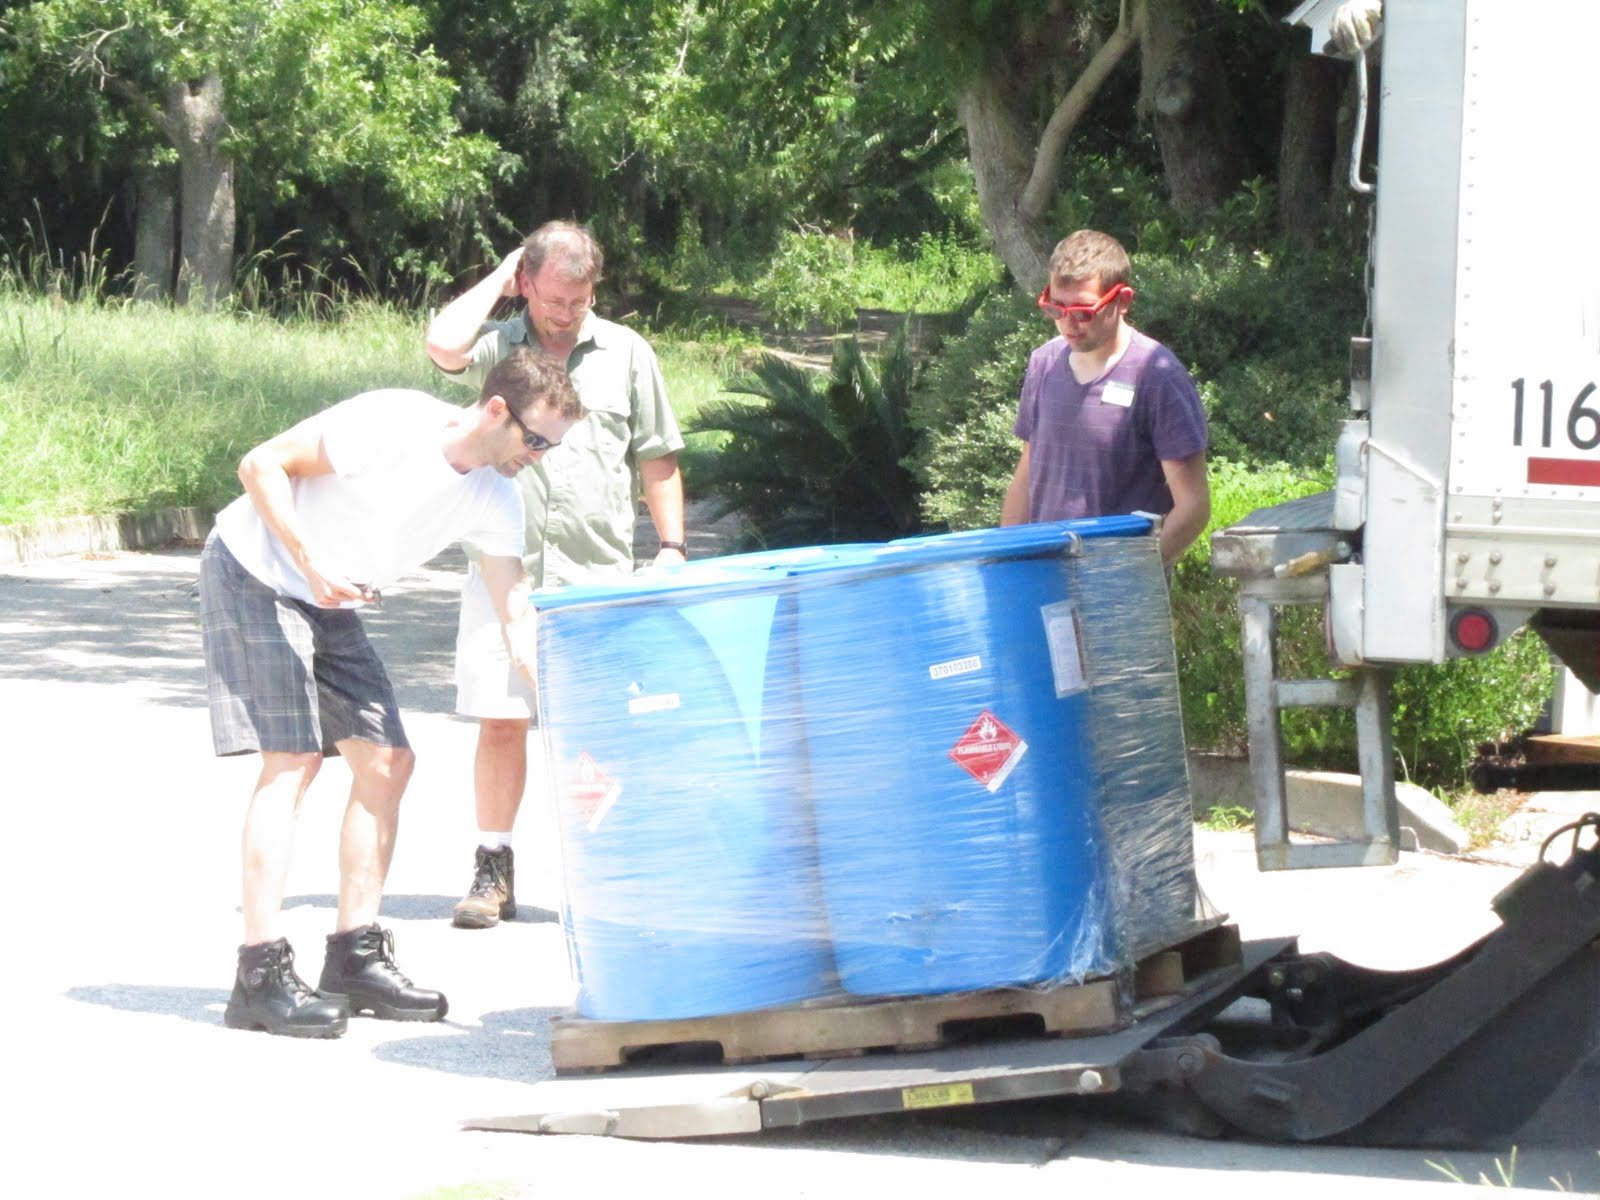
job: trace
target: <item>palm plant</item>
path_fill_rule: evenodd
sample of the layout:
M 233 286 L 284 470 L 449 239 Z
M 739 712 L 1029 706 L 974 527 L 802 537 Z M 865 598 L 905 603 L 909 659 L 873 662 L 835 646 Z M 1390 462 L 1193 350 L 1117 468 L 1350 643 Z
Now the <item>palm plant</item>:
M 695 490 L 712 498 L 723 512 L 741 513 L 750 532 L 748 542 L 772 548 L 855 541 L 876 541 L 917 532 L 920 527 L 918 485 L 908 466 L 917 438 L 908 418 L 914 372 L 903 329 L 875 363 L 868 360 L 854 336 L 837 341 L 830 369 L 825 375 L 770 354 L 727 386 L 732 396 L 702 405 L 688 425 L 692 434 L 722 434 L 718 449 L 699 447 L 687 456 L 686 472 Z

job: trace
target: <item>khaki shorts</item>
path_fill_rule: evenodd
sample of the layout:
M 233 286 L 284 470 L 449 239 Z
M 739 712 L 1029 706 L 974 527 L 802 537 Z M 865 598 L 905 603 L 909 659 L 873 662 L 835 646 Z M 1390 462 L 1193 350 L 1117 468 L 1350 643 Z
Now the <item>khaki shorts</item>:
M 466 717 L 537 720 L 537 700 L 521 673 L 512 665 L 499 622 L 478 564 L 469 560 L 467 577 L 462 591 L 455 659 L 457 713 Z

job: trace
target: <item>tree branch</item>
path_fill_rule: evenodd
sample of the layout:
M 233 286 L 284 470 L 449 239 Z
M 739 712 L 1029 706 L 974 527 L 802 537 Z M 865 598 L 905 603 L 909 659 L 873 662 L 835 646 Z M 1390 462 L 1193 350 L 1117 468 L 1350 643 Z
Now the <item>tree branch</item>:
M 160 106 L 153 102 L 144 91 L 113 71 L 101 57 L 101 49 L 111 38 L 132 28 L 131 20 L 116 28 L 95 30 L 62 56 L 69 74 L 91 73 L 95 78 L 98 90 L 111 92 L 139 117 L 148 122 L 172 140 L 176 137 Z
M 1026 218 L 1037 219 L 1043 215 L 1054 193 L 1056 173 L 1068 138 L 1084 115 L 1097 92 L 1123 56 L 1138 43 L 1144 29 L 1146 0 L 1122 0 L 1116 29 L 1099 49 L 1054 110 L 1038 142 L 1030 176 L 1017 206 Z
M 102 87 L 119 98 L 136 114 L 162 133 L 175 146 L 179 133 L 164 110 L 149 98 L 147 94 L 121 77 L 108 74 L 102 79 Z

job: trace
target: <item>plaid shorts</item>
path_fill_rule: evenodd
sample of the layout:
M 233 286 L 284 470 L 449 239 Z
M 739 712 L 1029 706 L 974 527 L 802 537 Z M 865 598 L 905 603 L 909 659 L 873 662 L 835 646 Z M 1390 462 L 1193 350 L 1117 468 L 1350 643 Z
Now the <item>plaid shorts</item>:
M 266 752 L 338 754 L 336 743 L 347 738 L 403 749 L 409 746 L 390 681 L 354 610 L 322 608 L 275 592 L 246 571 L 214 532 L 207 540 L 200 564 L 200 606 L 208 697 L 215 753 L 219 756 Z

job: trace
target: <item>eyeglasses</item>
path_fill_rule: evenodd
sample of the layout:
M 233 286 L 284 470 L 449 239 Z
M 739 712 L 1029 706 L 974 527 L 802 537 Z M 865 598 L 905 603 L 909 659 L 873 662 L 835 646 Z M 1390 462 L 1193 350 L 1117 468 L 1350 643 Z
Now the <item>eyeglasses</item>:
M 507 403 L 506 410 L 507 414 L 523 430 L 522 443 L 529 452 L 542 452 L 560 445 L 560 441 L 552 441 L 540 433 L 532 429 L 521 419 Z
M 1053 320 L 1066 319 L 1079 324 L 1087 323 L 1109 305 L 1121 299 L 1124 293 L 1131 299 L 1135 290 L 1127 284 L 1118 284 L 1112 287 L 1092 305 L 1064 305 L 1050 299 L 1050 285 L 1046 284 L 1037 301 L 1038 308 Z
M 528 287 L 543 310 L 548 314 L 554 316 L 580 316 L 591 308 L 593 304 L 592 291 L 588 298 L 580 301 L 569 302 L 545 300 L 538 292 L 530 277 L 528 281 Z

